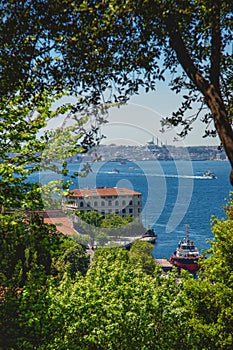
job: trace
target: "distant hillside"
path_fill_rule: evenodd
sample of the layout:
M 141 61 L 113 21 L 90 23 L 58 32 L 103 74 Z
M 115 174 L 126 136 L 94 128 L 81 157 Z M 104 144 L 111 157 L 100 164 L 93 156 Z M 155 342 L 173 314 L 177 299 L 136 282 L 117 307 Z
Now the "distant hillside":
M 92 160 L 96 158 L 103 161 L 112 161 L 124 163 L 128 161 L 153 160 L 155 159 L 160 160 L 173 160 L 171 159 L 180 160 L 216 160 L 226 160 L 226 155 L 224 151 L 215 146 L 205 146 L 181 147 L 177 147 L 169 145 L 165 145 L 159 146 L 153 143 L 154 142 L 150 142 L 146 145 L 142 146 L 135 146 L 113 145 L 115 144 L 107 145 L 101 145 L 95 148 L 94 150 L 84 154 L 79 154 L 69 159 L 70 162 L 75 162 L 82 161 L 83 157 L 87 161 Z

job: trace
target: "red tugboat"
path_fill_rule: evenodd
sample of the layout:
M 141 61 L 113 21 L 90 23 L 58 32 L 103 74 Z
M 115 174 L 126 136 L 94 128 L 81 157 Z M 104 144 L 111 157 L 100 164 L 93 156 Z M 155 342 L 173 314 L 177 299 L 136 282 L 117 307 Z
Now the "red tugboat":
M 176 250 L 169 260 L 172 264 L 178 268 L 188 270 L 189 272 L 193 272 L 193 273 L 199 270 L 198 259 L 202 257 L 200 254 L 193 241 L 189 240 L 188 233 L 188 225 L 186 225 L 186 238 L 179 242 Z

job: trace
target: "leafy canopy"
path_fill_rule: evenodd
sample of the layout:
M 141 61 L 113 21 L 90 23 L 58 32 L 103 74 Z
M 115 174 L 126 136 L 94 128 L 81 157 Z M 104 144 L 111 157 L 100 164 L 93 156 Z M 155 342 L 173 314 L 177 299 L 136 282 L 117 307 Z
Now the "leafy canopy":
M 205 136 L 218 136 L 233 167 L 233 137 L 231 126 L 233 101 L 232 96 L 232 54 L 231 50 L 233 22 L 232 17 L 232 0 L 194 0 L 170 1 L 151 0 L 145 1 L 131 0 L 83 1 L 61 0 L 55 2 L 47 0 L 24 1 L 20 2 L 3 0 L 0 6 L 1 19 L 0 40 L 0 94 L 5 97 L 24 88 L 26 101 L 32 94 L 47 90 L 51 93 L 67 92 L 80 98 L 72 107 L 79 112 L 98 105 L 103 109 L 108 108 L 110 103 L 115 102 L 124 103 L 142 87 L 147 91 L 156 89 L 156 80 L 165 80 L 167 70 L 171 73 L 171 88 L 177 93 L 183 93 L 183 101 L 179 110 L 163 120 L 163 128 L 168 125 L 181 126 L 180 136 L 185 136 L 192 128 L 193 122 L 199 117 L 206 125 Z M 102 117 L 96 113 L 92 114 L 100 121 Z M 190 112 L 194 103 L 197 112 Z M 233 172 L 231 178 L 233 184 Z

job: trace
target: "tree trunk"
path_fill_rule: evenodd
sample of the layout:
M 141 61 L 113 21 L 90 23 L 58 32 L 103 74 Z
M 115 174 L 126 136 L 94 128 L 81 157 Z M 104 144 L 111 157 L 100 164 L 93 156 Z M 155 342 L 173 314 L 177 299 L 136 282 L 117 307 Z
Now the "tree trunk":
M 208 89 L 203 93 L 206 99 L 206 102 L 211 111 L 213 118 L 214 124 L 223 146 L 232 168 L 230 175 L 230 181 L 233 186 L 233 133 L 231 125 L 228 118 L 226 109 L 223 103 L 221 98 L 212 85 L 210 85 Z
M 167 29 L 170 40 L 171 47 L 173 48 L 176 53 L 178 60 L 188 76 L 205 98 L 207 104 L 212 114 L 215 127 L 224 148 L 227 156 L 230 162 L 232 169 L 230 175 L 230 180 L 232 186 L 233 184 L 233 131 L 227 114 L 227 110 L 222 99 L 220 90 L 218 88 L 218 84 L 216 87 L 204 78 L 201 73 L 194 64 L 189 54 L 182 38 L 179 31 L 178 27 L 175 26 L 172 17 L 169 17 L 167 21 Z

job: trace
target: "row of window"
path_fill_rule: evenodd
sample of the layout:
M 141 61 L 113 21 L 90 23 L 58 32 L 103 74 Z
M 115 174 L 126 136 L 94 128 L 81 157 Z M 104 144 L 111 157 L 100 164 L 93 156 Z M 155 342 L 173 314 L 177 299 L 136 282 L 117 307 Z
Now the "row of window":
M 102 201 L 99 203 L 98 201 L 94 201 L 93 203 L 93 207 L 98 207 L 98 206 L 102 207 L 107 206 L 119 206 L 119 201 L 115 201 L 115 203 L 114 203 L 111 201 L 105 202 L 107 201 Z M 91 202 L 88 201 L 87 203 L 82 201 L 79 202 L 79 207 L 84 207 L 86 203 L 86 206 L 90 206 L 92 205 Z M 127 204 L 125 200 L 123 200 L 121 204 L 122 206 L 126 206 L 127 205 L 131 206 L 133 205 L 133 201 L 131 199 Z M 138 204 L 140 207 L 141 203 L 139 200 L 137 204 Z

